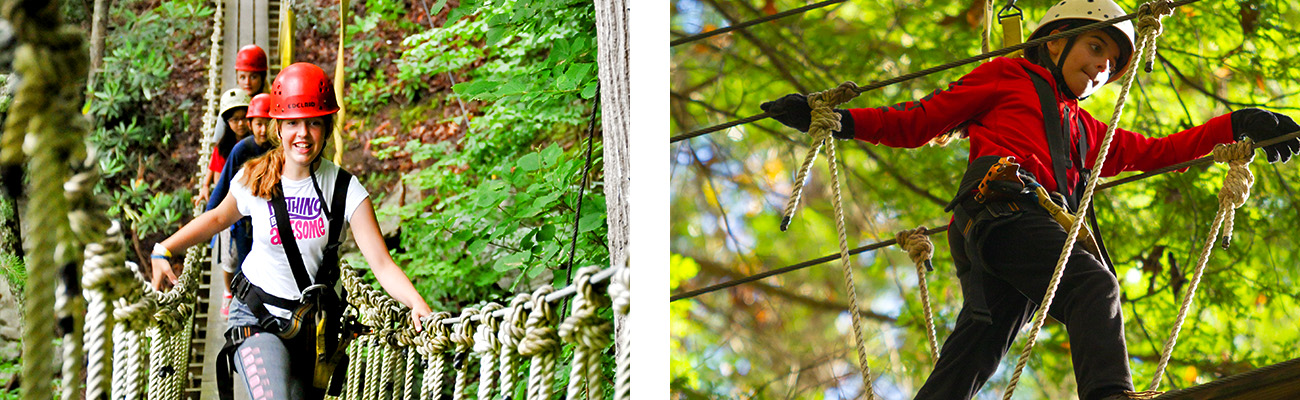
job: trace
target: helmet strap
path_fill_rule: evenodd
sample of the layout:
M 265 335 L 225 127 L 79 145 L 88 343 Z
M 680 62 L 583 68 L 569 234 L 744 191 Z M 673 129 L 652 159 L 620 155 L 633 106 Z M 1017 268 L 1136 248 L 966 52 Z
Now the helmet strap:
M 1077 36 L 1072 36 L 1067 41 L 1060 55 L 1057 60 L 1050 63 L 1051 67 L 1051 71 L 1057 83 L 1057 89 L 1068 98 L 1079 100 L 1083 99 L 1073 92 L 1065 80 L 1062 69 L 1066 59 L 1076 41 Z

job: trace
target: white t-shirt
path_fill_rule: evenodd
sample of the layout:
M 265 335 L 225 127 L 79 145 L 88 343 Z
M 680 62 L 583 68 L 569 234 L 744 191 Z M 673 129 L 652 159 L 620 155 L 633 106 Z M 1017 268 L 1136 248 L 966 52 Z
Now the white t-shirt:
M 256 197 L 243 182 L 244 170 L 240 170 L 231 181 L 230 193 L 234 196 L 239 213 L 252 219 L 253 243 L 250 252 L 243 262 L 242 271 L 250 282 L 270 294 L 285 299 L 296 300 L 302 297 L 280 239 L 273 204 L 268 200 Z M 285 194 L 286 206 L 297 246 L 303 254 L 302 259 L 308 273 L 314 281 L 328 240 L 329 226 L 310 177 L 299 180 L 281 179 Z M 334 189 L 340 167 L 327 160 L 322 160 L 314 173 L 327 207 L 333 205 Z M 344 213 L 345 219 L 349 221 L 357 207 L 369 194 L 354 176 L 349 184 Z M 288 319 L 292 311 L 267 304 L 267 309 L 274 315 Z

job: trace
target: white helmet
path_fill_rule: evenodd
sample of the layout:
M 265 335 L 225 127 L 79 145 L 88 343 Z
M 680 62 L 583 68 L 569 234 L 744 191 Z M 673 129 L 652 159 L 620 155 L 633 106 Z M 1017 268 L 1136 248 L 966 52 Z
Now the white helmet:
M 219 106 L 219 116 L 226 117 L 227 111 L 237 107 L 247 107 L 251 100 L 250 93 L 241 88 L 234 88 L 227 91 L 221 96 Z
M 1072 20 L 1086 20 L 1090 23 L 1104 21 L 1128 14 L 1117 4 L 1111 0 L 1063 0 L 1047 10 L 1038 26 L 1031 34 L 1028 41 L 1049 35 L 1054 29 L 1068 24 Z M 1108 83 L 1118 80 L 1133 63 L 1132 57 L 1135 47 L 1135 30 L 1131 21 L 1122 21 L 1104 29 L 1120 46 L 1120 60 L 1121 66 L 1111 73 Z M 1032 47 L 1025 50 L 1026 58 L 1032 60 L 1036 57 L 1037 47 Z M 1076 28 L 1083 25 L 1076 25 L 1069 28 Z

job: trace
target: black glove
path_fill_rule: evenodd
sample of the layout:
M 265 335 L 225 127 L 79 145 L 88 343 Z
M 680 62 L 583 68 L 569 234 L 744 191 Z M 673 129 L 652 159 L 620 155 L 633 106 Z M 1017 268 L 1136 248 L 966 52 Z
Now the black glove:
M 1257 143 L 1294 132 L 1300 131 L 1300 126 L 1289 116 L 1255 108 L 1247 108 L 1231 112 L 1231 123 L 1235 139 L 1240 140 L 1246 137 Z M 1279 161 L 1285 163 L 1300 150 L 1300 138 L 1293 138 L 1279 143 L 1263 147 L 1269 162 L 1273 163 Z
M 809 131 L 811 120 L 811 108 L 808 104 L 806 96 L 794 92 L 773 101 L 762 103 L 759 107 L 764 111 L 774 115 L 770 117 L 787 126 L 805 132 Z M 838 139 L 854 139 L 854 122 L 852 116 L 847 110 L 835 109 L 835 111 L 841 114 L 841 130 L 832 132 L 832 136 Z

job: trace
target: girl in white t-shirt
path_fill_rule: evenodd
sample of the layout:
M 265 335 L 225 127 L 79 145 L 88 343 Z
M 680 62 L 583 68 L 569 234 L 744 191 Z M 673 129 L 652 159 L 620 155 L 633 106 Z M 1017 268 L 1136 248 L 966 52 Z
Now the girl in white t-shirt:
M 155 247 L 152 263 L 152 284 L 161 291 L 175 284 L 177 274 L 171 267 L 172 254 L 183 254 L 187 247 L 201 243 L 245 216 L 252 217 L 253 247 L 241 266 L 248 283 L 271 296 L 296 301 L 302 297 L 279 233 L 271 199 L 282 191 L 292 232 L 308 275 L 315 279 L 324 255 L 330 223 L 325 210 L 336 216 L 334 197 L 345 194 L 332 192 L 341 169 L 319 156 L 332 130 L 333 114 L 339 110 L 331 81 L 319 67 L 308 63 L 297 63 L 283 69 L 272 86 L 271 128 L 274 147 L 261 157 L 248 161 L 232 181 L 230 192 L 218 207 L 201 215 Z M 312 386 L 314 359 L 301 350 L 311 348 L 310 334 L 284 339 L 262 328 L 247 337 L 234 350 L 234 365 L 246 382 L 251 399 L 322 398 L 323 390 Z M 417 331 L 423 330 L 420 318 L 431 314 L 430 308 L 401 269 L 392 260 L 380 232 L 368 194 L 353 176 L 347 190 L 343 211 L 358 246 L 382 287 L 395 299 L 411 309 L 410 321 Z M 270 316 L 285 322 L 292 310 L 265 303 L 266 315 L 258 315 L 238 298 L 231 304 L 229 324 L 232 330 L 244 327 L 257 327 Z

